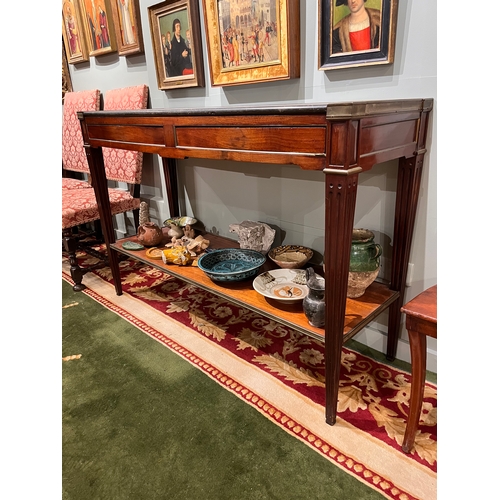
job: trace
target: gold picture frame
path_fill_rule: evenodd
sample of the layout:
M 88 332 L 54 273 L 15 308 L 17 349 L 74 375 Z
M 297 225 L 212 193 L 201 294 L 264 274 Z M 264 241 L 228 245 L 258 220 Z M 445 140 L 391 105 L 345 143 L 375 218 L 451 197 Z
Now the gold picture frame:
M 158 85 L 160 90 L 165 90 L 194 87 L 205 87 L 205 82 L 202 55 L 201 32 L 198 0 L 166 0 L 158 4 L 148 7 L 149 18 Z
M 110 0 L 111 7 L 116 39 L 118 54 L 127 56 L 130 55 L 143 53 L 144 49 L 141 24 L 139 0 Z
M 67 92 L 72 92 L 73 90 L 71 78 L 68 65 L 66 52 L 64 42 L 62 39 L 62 101 L 64 104 L 64 99 Z
M 88 61 L 89 57 L 85 34 L 81 18 L 80 5 L 74 0 L 62 0 L 62 32 L 63 42 L 65 47 L 67 60 L 69 64 L 76 64 L 82 62 Z
M 235 0 L 203 0 L 204 15 L 212 86 L 227 86 L 286 80 L 300 77 L 300 23 L 299 0 L 270 0 L 268 9 L 259 8 L 259 3 L 243 2 Z
M 80 3 L 82 19 L 82 24 L 84 27 L 87 45 L 89 50 L 89 56 L 93 57 L 116 52 L 116 42 L 114 28 L 109 0 L 78 0 Z
M 360 7 L 351 13 L 347 0 L 319 0 L 319 57 L 318 66 L 320 70 L 327 70 L 386 64 L 391 64 L 394 60 L 398 0 L 363 0 Z M 359 30 L 354 30 L 353 26 L 359 27 Z

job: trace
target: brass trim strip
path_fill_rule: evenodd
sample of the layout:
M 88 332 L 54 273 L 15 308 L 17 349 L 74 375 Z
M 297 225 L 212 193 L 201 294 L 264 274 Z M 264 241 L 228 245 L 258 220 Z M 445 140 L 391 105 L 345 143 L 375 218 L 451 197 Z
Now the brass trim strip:
M 431 111 L 433 102 L 432 99 L 406 99 L 408 100 L 384 101 L 358 102 L 328 104 L 326 116 L 327 120 L 365 117 L 378 114 L 396 113 L 416 111 L 420 112 L 427 111 Z
M 354 168 L 343 170 L 345 169 L 334 169 L 326 168 L 322 171 L 326 174 L 349 175 L 355 174 L 363 171 L 362 167 L 354 167 Z

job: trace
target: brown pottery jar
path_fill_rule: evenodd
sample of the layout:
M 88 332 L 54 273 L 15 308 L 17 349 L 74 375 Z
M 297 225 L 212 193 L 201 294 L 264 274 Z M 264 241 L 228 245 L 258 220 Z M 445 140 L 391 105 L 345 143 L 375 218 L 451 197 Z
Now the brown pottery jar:
M 162 242 L 163 236 L 162 230 L 160 229 L 158 225 L 152 222 L 147 222 L 138 227 L 137 238 L 139 243 L 147 247 L 155 246 Z

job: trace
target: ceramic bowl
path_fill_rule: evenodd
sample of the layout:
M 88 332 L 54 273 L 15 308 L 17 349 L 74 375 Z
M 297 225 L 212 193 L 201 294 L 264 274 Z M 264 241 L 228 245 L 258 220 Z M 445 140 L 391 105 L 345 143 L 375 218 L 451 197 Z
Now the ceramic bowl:
M 277 264 L 280 267 L 284 269 L 297 269 L 302 267 L 313 257 L 313 250 L 304 246 L 294 245 L 287 245 L 283 246 L 279 246 L 271 249 L 268 254 L 271 260 Z
M 266 257 L 257 251 L 249 249 L 236 249 L 230 248 L 211 251 L 201 256 L 198 260 L 198 267 L 210 278 L 215 281 L 231 282 L 244 280 L 257 275 L 260 268 L 266 261 Z
M 186 216 L 180 216 L 178 217 L 169 218 L 163 222 L 163 226 L 166 227 L 170 226 L 173 224 L 177 225 L 175 226 L 183 227 L 189 224 L 191 226 L 197 223 L 197 219 L 192 217 Z

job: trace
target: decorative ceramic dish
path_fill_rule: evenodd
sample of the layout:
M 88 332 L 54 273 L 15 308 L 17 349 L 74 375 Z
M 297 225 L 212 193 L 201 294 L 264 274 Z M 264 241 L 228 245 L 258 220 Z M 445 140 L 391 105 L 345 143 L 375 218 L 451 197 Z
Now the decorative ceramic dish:
M 152 247 L 146 251 L 146 256 L 149 258 L 156 260 L 162 260 L 162 257 L 164 248 Z
M 215 250 L 209 253 L 202 255 L 198 260 L 198 267 L 206 273 L 212 280 L 228 282 L 233 281 L 241 281 L 247 279 L 256 275 L 261 267 L 266 261 L 266 257 L 257 251 L 249 249 L 239 249 L 229 248 L 225 249 Z
M 127 241 L 123 243 L 122 247 L 127 250 L 136 251 L 143 250 L 145 247 L 141 244 L 131 241 Z
M 266 297 L 272 299 L 285 303 L 291 303 L 301 301 L 308 295 L 308 288 L 306 282 L 306 274 L 305 270 L 284 269 L 276 269 L 261 274 L 254 279 L 253 283 L 253 287 L 257 292 Z M 319 278 L 321 276 L 315 275 Z
M 178 216 L 180 217 L 176 217 L 170 218 L 164 221 L 163 224 L 164 227 L 168 227 L 172 225 L 170 224 L 175 224 L 176 226 L 183 227 L 187 225 L 191 225 L 191 226 L 197 223 L 197 219 L 192 217 L 186 216 Z
M 313 257 L 313 250 L 304 246 L 294 245 L 287 245 L 283 246 L 279 246 L 271 249 L 268 254 L 271 260 L 276 263 L 280 267 L 286 269 L 297 269 L 302 267 Z

